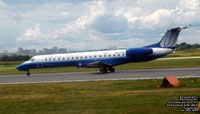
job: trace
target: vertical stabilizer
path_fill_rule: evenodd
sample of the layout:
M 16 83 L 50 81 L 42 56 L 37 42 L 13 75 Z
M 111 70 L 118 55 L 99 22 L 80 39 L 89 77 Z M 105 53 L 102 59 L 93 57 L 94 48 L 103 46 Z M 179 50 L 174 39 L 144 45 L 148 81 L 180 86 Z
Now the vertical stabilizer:
M 177 40 L 180 32 L 181 32 L 182 29 L 185 29 L 189 27 L 175 27 L 177 28 L 173 28 L 168 30 L 167 31 L 163 37 L 160 42 L 152 45 L 146 46 L 147 47 L 153 47 L 168 48 L 175 49 Z

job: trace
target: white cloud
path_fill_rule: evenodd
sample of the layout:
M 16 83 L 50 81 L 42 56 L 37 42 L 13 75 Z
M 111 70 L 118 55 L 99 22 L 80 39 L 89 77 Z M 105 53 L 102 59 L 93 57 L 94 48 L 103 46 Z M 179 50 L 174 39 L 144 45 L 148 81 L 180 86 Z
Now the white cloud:
M 5 7 L 7 7 L 7 5 L 1 0 L 0 1 L 0 6 Z
M 22 37 L 18 38 L 19 43 L 21 40 L 21 42 L 24 41 L 34 41 L 40 39 L 41 37 L 40 24 L 36 24 L 34 29 L 31 28 L 26 30 Z
M 39 48 L 56 46 L 65 47 L 78 47 L 82 49 L 99 48 L 106 48 L 114 45 L 118 45 L 118 47 L 131 47 L 142 46 L 146 44 L 146 42 L 151 43 L 157 42 L 162 36 L 167 29 L 172 27 L 200 23 L 200 0 L 167 0 L 163 1 L 159 0 L 120 0 L 114 1 L 110 0 L 94 1 L 93 0 L 77 2 L 42 2 L 37 5 L 32 5 L 31 2 L 26 4 L 21 3 L 19 4 L 5 4 L 0 0 L 0 34 L 1 40 L 0 47 L 9 48 L 6 39 L 12 34 L 13 45 L 21 46 L 25 44 L 26 47 L 34 46 L 38 46 Z M 181 41 L 191 42 L 192 37 L 194 41 L 200 41 L 192 32 L 186 32 L 186 34 L 181 34 Z M 195 35 L 199 36 L 197 30 L 193 28 Z M 188 36 L 191 40 L 186 40 Z M 3 8 L 8 5 L 10 7 Z
M 29 9 L 22 14 L 21 13 L 21 18 L 23 18 L 24 20 L 35 21 L 46 22 L 53 23 L 55 22 L 59 23 L 64 21 L 65 23 L 67 19 L 68 20 L 72 18 L 75 18 L 73 17 L 79 14 L 72 14 L 71 15 L 70 10 L 75 10 L 71 5 L 70 3 L 56 3 L 54 4 L 42 4 L 37 6 L 36 5 L 34 9 L 32 5 L 31 8 L 32 9 Z M 23 7 L 22 5 L 21 7 Z
M 157 25 L 160 27 L 165 27 L 169 22 L 171 17 L 172 20 L 172 12 L 173 11 L 164 9 L 160 9 L 156 11 L 151 14 L 140 18 L 141 24 L 142 24 L 141 28 L 149 28 L 153 27 L 152 28 Z
M 170 1 L 171 0 L 165 1 L 160 1 L 156 0 L 146 1 L 142 0 L 136 3 L 138 7 L 130 7 L 126 8 L 116 9 L 115 14 L 118 15 L 120 14 L 125 16 L 127 19 L 129 23 L 129 27 L 132 29 L 139 29 L 137 28 L 144 29 L 155 29 L 159 28 L 170 27 L 179 25 L 188 25 L 194 22 L 194 20 L 200 20 L 199 15 L 200 9 L 199 0 L 190 0 L 192 1 L 186 0 L 181 0 L 177 3 L 175 4 L 171 4 Z M 153 7 L 149 9 L 148 7 Z M 174 3 L 172 0 L 171 2 Z
M 111 14 L 106 14 L 108 15 L 98 16 L 98 17 L 93 23 L 91 27 L 93 27 L 93 29 L 95 29 L 100 32 L 104 34 L 106 33 L 110 34 L 108 33 L 120 33 L 125 32 L 128 26 L 128 23 L 126 18 L 122 15 L 115 16 Z
M 54 40 L 58 37 L 57 36 L 56 34 L 46 33 L 42 33 L 41 29 L 40 28 L 40 24 L 36 24 L 35 26 L 36 27 L 32 29 L 32 28 L 27 29 L 22 36 L 17 39 L 18 42 L 34 42 L 43 43 L 47 42 L 46 43 L 50 41 Z
M 66 24 L 66 27 L 61 29 L 56 30 L 56 33 L 63 34 L 72 34 L 70 35 L 74 34 L 75 35 L 79 33 L 83 32 L 84 29 L 95 20 L 97 16 L 105 14 L 104 13 L 104 5 L 103 1 L 91 1 L 93 2 L 85 3 L 84 5 L 85 7 L 83 8 L 87 8 L 86 12 L 83 12 L 83 13 L 79 18 L 74 21 L 72 21 Z
M 88 37 L 92 37 L 90 38 L 93 39 L 97 39 L 97 37 L 91 34 L 89 30 L 87 30 L 89 25 L 90 24 L 95 20 L 97 16 L 105 14 L 104 13 L 104 5 L 102 1 L 93 1 L 88 3 L 82 4 L 84 5 L 85 11 L 80 17 L 75 20 L 69 22 L 64 26 L 66 27 L 51 30 L 49 31 L 45 30 L 41 31 L 41 25 L 36 23 L 35 28 L 30 28 L 25 31 L 21 37 L 19 37 L 17 41 L 20 42 L 36 42 L 36 41 L 41 43 L 48 42 L 49 46 L 50 45 L 53 43 L 57 45 L 60 44 L 60 46 L 69 46 L 72 44 L 75 46 L 75 44 L 79 45 L 80 46 L 84 46 L 84 42 L 80 42 L 82 38 L 89 39 Z M 79 43 L 78 44 L 74 42 L 72 43 L 73 39 L 74 41 L 75 39 L 79 39 Z M 61 14 L 63 13 L 62 11 Z M 64 14 L 67 15 L 69 14 Z
M 179 3 L 179 7 L 186 9 L 197 10 L 199 9 L 200 5 L 200 1 L 198 0 L 180 0 Z

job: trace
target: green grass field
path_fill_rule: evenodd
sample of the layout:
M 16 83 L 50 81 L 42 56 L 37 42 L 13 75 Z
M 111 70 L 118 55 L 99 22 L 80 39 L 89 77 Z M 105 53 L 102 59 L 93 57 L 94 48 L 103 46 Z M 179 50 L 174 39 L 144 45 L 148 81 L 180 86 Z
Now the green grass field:
M 189 95 L 196 96 L 200 95 L 200 79 L 195 79 L 192 78 L 188 79 L 179 79 L 181 83 L 186 85 L 182 87 L 168 88 L 161 88 L 159 89 L 155 87 L 162 82 L 159 80 L 131 80 L 109 81 L 80 82 L 60 83 L 50 83 L 30 84 L 26 84 L 0 85 L 0 114 L 68 114 L 72 113 L 91 114 L 134 114 L 132 113 L 139 114 L 145 113 L 152 114 L 159 114 L 163 113 L 168 114 L 183 114 L 183 112 L 180 112 L 181 107 L 166 107 L 167 101 L 175 100 L 179 100 L 179 96 L 187 96 Z
M 185 50 L 181 51 L 177 51 L 174 53 L 172 53 L 165 57 L 187 57 L 196 56 L 200 56 L 200 50 Z
M 162 80 L 153 79 L 143 80 L 131 80 L 109 81 L 97 81 L 79 82 L 57 83 L 47 83 L 25 84 L 18 84 L 0 85 L 0 114 L 68 114 L 73 113 L 90 114 L 112 114 L 133 114 L 131 113 L 140 114 L 144 113 L 157 114 L 183 114 L 183 112 L 180 112 L 181 107 L 166 107 L 167 101 L 175 100 L 178 101 L 180 96 L 186 96 L 190 95 L 195 96 L 200 96 L 200 79 L 194 78 L 190 78 L 188 79 L 178 79 L 186 86 L 171 88 L 155 88 L 160 84 Z M 118 70 L 140 69 L 163 68 L 193 67 L 200 67 L 200 59 L 196 58 L 194 59 L 181 59 L 161 60 L 157 60 L 148 62 L 138 63 L 131 63 L 114 67 Z M 42 73 L 65 72 L 74 72 L 78 71 L 82 72 L 87 71 L 96 71 L 99 69 L 95 69 L 83 68 L 79 69 L 72 67 L 67 67 L 65 68 L 55 68 L 47 69 L 31 70 L 31 73 Z M 20 72 L 16 70 L 16 65 L 20 64 L 22 61 L 16 62 L 0 62 L 0 75 L 9 74 L 25 74 L 25 72 Z M 192 53 L 190 52 L 181 52 L 169 55 L 168 57 L 176 57 L 199 56 L 198 52 L 196 51 Z M 189 112 L 184 112 L 184 114 L 189 114 Z
M 117 71 L 118 70 L 122 70 L 139 69 L 144 69 L 161 68 L 170 68 L 193 67 L 200 67 L 200 58 L 194 58 L 192 59 L 184 59 L 166 60 L 156 60 L 148 62 L 136 63 L 131 63 L 118 66 L 115 67 Z M 81 71 L 79 72 L 90 71 L 98 71 L 98 69 L 86 68 L 81 68 L 78 70 L 77 68 L 73 67 L 66 67 L 62 68 L 57 68 L 41 69 L 31 70 L 31 73 L 47 73 L 64 72 L 74 72 Z M 0 75 L 11 74 L 25 74 L 25 72 L 18 71 L 16 68 L 16 65 L 6 65 L 4 66 L 0 66 Z

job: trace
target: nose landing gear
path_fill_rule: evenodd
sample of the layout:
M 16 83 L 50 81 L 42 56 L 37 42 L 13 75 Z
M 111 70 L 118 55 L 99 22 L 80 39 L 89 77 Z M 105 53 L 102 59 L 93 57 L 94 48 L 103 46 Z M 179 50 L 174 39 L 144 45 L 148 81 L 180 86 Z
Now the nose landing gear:
M 30 71 L 27 71 L 26 75 L 29 76 L 30 76 Z

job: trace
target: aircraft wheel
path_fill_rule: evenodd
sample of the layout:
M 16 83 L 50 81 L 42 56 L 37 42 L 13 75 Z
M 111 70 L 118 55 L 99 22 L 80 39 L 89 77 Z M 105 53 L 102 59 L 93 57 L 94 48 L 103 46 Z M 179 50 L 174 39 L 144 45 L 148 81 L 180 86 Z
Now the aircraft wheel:
M 111 72 L 115 72 L 115 68 L 110 68 L 109 71 Z
M 101 71 L 103 73 L 107 73 L 107 69 L 106 68 Z
M 103 72 L 103 73 L 107 73 L 107 69 L 105 68 Z
M 101 71 L 99 72 L 103 73 L 107 73 L 107 68 L 105 67 L 99 70 Z
M 25 74 L 28 76 L 30 76 L 30 72 L 29 71 Z

